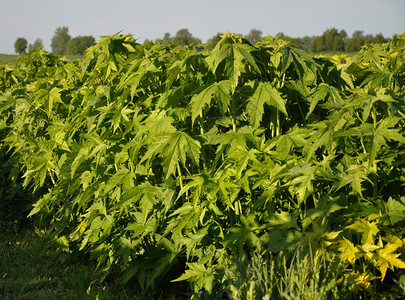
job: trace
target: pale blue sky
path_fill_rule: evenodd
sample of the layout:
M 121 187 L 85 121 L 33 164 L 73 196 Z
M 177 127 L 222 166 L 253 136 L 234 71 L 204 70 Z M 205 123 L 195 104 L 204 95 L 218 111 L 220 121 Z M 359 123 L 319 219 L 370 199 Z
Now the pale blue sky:
M 173 36 L 179 29 L 188 28 L 190 32 L 204 42 L 218 32 L 229 31 L 246 34 L 253 28 L 261 30 L 265 34 L 275 35 L 281 31 L 290 36 L 320 35 L 328 28 L 344 29 L 350 36 L 355 30 L 362 30 L 366 33 L 375 34 L 380 33 L 388 37 L 405 32 L 405 0 L 237 0 L 206 0 L 202 1 L 192 0 L 84 0 L 0 0 L 0 53 L 14 53 L 14 42 L 19 37 L 24 37 L 32 44 L 36 38 L 41 38 L 46 49 L 50 51 L 50 42 L 56 28 L 60 26 L 68 26 L 71 37 L 82 35 L 93 35 L 97 40 L 99 36 L 113 34 L 117 32 L 130 33 L 141 42 L 147 39 L 161 38 L 167 31 Z

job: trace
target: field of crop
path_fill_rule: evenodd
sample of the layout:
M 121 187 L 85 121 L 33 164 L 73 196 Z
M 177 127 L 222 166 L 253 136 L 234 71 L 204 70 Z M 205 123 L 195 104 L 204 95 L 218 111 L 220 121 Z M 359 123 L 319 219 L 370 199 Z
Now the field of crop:
M 17 55 L 0 54 L 0 65 L 3 64 L 5 64 L 14 65 L 18 57 Z
M 291 46 L 285 41 L 268 37 L 253 45 L 236 34 L 226 33 L 212 51 L 200 46 L 154 45 L 147 50 L 130 36 L 118 35 L 101 38 L 80 61 L 67 61 L 39 49 L 19 58 L 14 66 L 0 65 L 0 181 L 0 218 L 5 219 L 12 215 L 24 214 L 24 206 L 29 205 L 29 217 L 50 236 L 61 257 L 77 257 L 94 264 L 98 282 L 118 281 L 123 286 L 132 288 L 138 298 L 238 299 L 397 299 L 405 294 L 405 34 L 395 37 L 389 43 L 368 45 L 355 55 L 315 56 Z

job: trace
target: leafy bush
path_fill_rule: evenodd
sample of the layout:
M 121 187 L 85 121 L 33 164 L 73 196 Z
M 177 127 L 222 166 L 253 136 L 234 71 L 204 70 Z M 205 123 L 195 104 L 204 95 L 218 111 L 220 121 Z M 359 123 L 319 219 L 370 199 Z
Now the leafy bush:
M 125 283 L 135 284 L 146 293 L 157 292 L 158 287 L 179 286 L 186 295 L 212 295 L 224 292 L 224 277 L 229 263 L 244 256 L 251 257 L 258 248 L 275 253 L 294 253 L 297 246 L 303 249 L 297 267 L 306 262 L 310 249 L 330 261 L 345 266 L 339 277 L 355 292 L 377 289 L 378 281 L 399 280 L 399 273 L 392 272 L 405 267 L 404 210 L 404 101 L 405 35 L 400 35 L 387 44 L 367 46 L 354 56 L 315 57 L 280 40 L 268 37 L 253 45 L 236 34 L 226 33 L 212 51 L 200 46 L 179 46 L 157 43 L 146 50 L 128 35 L 105 36 L 89 49 L 81 63 L 62 61 L 40 50 L 22 58 L 13 70 L 1 69 L 2 94 L 0 100 L 0 109 L 5 135 L 2 146 L 11 149 L 23 178 L 22 185 L 42 195 L 33 206 L 30 216 L 37 215 L 48 227 L 61 251 L 87 254 L 106 274 L 118 272 Z

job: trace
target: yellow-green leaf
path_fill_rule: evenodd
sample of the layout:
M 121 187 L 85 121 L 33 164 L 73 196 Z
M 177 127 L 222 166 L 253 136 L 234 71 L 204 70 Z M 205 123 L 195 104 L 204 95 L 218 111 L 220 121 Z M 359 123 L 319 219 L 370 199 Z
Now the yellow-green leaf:
M 339 240 L 340 247 L 339 245 L 338 251 L 341 252 L 340 256 L 342 260 L 342 261 L 346 261 L 353 265 L 357 259 L 356 254 L 360 252 L 360 251 L 357 247 L 356 248 L 352 242 L 344 238 L 341 240 Z
M 400 255 L 400 253 L 395 253 L 395 252 L 398 248 L 398 244 L 392 244 L 388 243 L 383 249 L 379 250 L 377 250 L 375 257 L 375 263 L 376 267 L 380 269 L 381 275 L 381 281 L 383 281 L 385 277 L 387 269 L 395 270 L 394 269 L 395 267 L 405 269 L 405 262 L 398 258 Z
M 352 229 L 362 234 L 361 244 L 373 244 L 374 242 L 374 237 L 379 231 L 379 229 L 376 223 L 377 222 L 371 222 L 371 223 L 366 220 L 362 219 L 356 221 L 352 224 L 346 227 L 347 228 Z

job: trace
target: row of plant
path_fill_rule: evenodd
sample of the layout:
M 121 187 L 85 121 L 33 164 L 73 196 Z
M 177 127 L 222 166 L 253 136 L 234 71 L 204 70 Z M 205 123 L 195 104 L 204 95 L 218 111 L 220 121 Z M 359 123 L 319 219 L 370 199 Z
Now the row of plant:
M 286 269 L 283 278 L 292 277 L 287 267 L 319 271 L 300 279 L 300 290 L 311 285 L 323 269 L 331 280 L 318 290 L 324 297 L 335 296 L 339 286 L 347 288 L 348 294 L 404 293 L 405 243 L 404 233 L 405 217 L 404 177 L 405 173 L 404 101 L 405 93 L 405 35 L 400 35 L 387 44 L 366 46 L 355 56 L 315 57 L 280 40 L 268 37 L 253 45 L 236 34 L 226 33 L 212 51 L 200 46 L 182 46 L 156 44 L 146 50 L 130 36 L 118 35 L 102 38 L 88 50 L 82 62 L 69 62 L 39 50 L 19 58 L 15 68 L 0 66 L 0 131 L 3 164 L 10 166 L 8 173 L 14 186 L 20 184 L 38 197 L 29 215 L 38 217 L 40 223 L 46 227 L 61 251 L 83 255 L 97 262 L 101 277 L 120 276 L 123 283 L 138 287 L 148 296 L 162 289 L 174 288 L 188 297 L 228 295 L 234 297 L 290 297 L 291 283 L 267 285 L 271 281 L 256 279 L 245 284 L 237 281 L 256 265 L 259 258 L 269 264 L 282 260 Z M 282 268 L 261 268 L 261 276 L 269 276 Z M 315 260 L 325 265 L 317 270 Z

